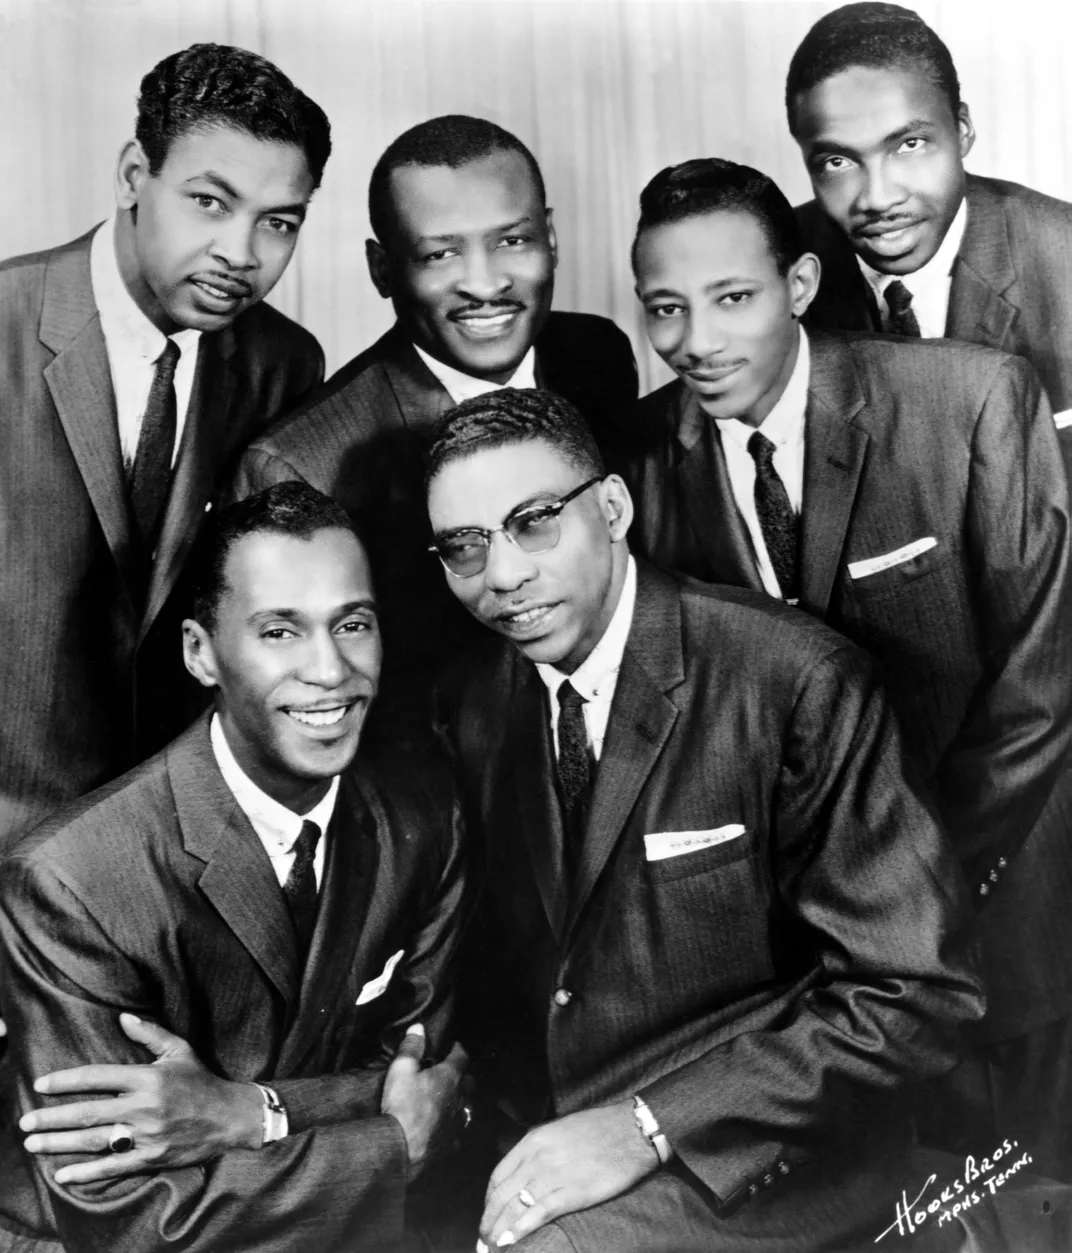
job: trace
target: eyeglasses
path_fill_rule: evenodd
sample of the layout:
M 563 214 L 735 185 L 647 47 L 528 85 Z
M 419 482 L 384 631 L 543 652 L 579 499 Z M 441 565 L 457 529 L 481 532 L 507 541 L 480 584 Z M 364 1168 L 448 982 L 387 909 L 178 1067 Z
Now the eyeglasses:
M 452 532 L 437 540 L 428 550 L 437 554 L 449 574 L 458 578 L 472 577 L 485 569 L 492 536 L 500 532 L 519 549 L 532 555 L 552 550 L 562 537 L 559 516 L 565 506 L 592 486 L 602 481 L 602 475 L 590 479 L 560 498 L 549 503 L 525 508 L 509 515 L 501 525 L 493 529 L 467 528 Z

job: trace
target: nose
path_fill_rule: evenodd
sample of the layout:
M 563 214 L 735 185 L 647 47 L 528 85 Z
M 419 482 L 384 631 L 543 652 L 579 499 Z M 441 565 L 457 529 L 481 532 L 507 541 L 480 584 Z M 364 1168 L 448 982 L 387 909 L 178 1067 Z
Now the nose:
M 499 259 L 501 255 L 497 250 L 490 251 L 482 246 L 468 249 L 463 256 L 463 266 L 458 285 L 459 293 L 476 302 L 489 302 L 502 297 L 513 286 L 513 280 Z
M 484 574 L 485 586 L 491 591 L 498 593 L 507 593 L 515 591 L 526 582 L 535 577 L 538 569 L 532 555 L 525 552 L 509 540 L 502 531 L 491 535 Z
M 686 364 L 698 365 L 713 356 L 717 356 L 727 351 L 728 339 L 720 319 L 714 310 L 690 313 L 681 341 L 680 353 L 686 360 Z
M 904 199 L 904 192 L 893 176 L 890 166 L 883 158 L 869 163 L 864 168 L 857 203 L 858 210 L 876 216 L 886 213 Z
M 349 664 L 340 647 L 339 642 L 331 630 L 326 628 L 314 632 L 309 639 L 302 665 L 300 677 L 304 682 L 327 689 L 338 687 L 348 675 Z
M 246 221 L 240 214 L 233 214 L 217 231 L 212 248 L 213 255 L 228 269 L 234 271 L 246 271 L 256 268 L 260 263 L 255 247 L 255 229 L 253 223 Z

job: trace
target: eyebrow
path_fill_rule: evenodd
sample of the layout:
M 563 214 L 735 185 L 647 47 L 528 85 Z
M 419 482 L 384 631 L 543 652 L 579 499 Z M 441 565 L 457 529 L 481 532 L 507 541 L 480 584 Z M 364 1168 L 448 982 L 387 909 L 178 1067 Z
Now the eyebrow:
M 742 284 L 756 283 L 760 281 L 757 277 L 737 276 L 730 276 L 707 283 L 703 289 L 705 293 L 724 289 Z M 658 288 L 650 291 L 643 291 L 640 296 L 641 300 L 660 298 L 681 300 L 685 299 L 680 292 L 664 288 Z
M 251 625 L 268 618 L 276 618 L 290 622 L 302 619 L 304 615 L 298 610 L 291 608 L 269 608 L 254 611 L 247 619 L 247 623 Z M 345 616 L 356 611 L 361 610 L 376 612 L 378 608 L 373 598 L 360 598 L 355 600 L 347 602 L 334 611 L 333 617 Z
M 545 489 L 532 494 L 519 502 L 509 510 L 504 519 L 504 523 L 518 514 L 528 509 L 556 501 L 563 495 L 568 494 L 569 488 L 564 491 L 557 491 L 550 489 Z M 488 529 L 475 524 L 469 524 L 435 532 L 433 539 L 437 542 L 451 538 L 457 535 L 475 531 L 482 532 Z
M 909 136 L 921 130 L 932 132 L 936 129 L 936 125 L 931 119 L 914 119 L 884 136 L 880 142 L 880 146 L 885 146 Z M 837 155 L 854 156 L 858 155 L 858 150 L 846 145 L 821 137 L 809 144 L 809 154 L 813 155 L 819 152 Z
M 190 177 L 186 181 L 186 185 L 199 181 L 211 184 L 232 200 L 240 201 L 244 198 L 225 178 L 213 171 L 204 171 Z M 295 216 L 304 221 L 306 214 L 306 205 L 299 203 L 268 208 L 262 211 L 262 216 L 281 215 L 285 214 Z
M 490 227 L 481 233 L 485 235 L 502 234 L 533 223 L 532 215 L 525 215 L 511 222 Z M 459 233 L 438 235 L 428 235 L 417 237 L 414 241 L 414 247 L 426 246 L 430 244 L 451 242 L 465 237 Z

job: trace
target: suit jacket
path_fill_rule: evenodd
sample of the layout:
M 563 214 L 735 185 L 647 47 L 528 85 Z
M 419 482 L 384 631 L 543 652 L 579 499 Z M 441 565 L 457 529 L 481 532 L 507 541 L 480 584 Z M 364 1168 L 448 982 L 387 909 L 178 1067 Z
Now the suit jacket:
M 0 875 L 0 926 L 12 1043 L 6 1064 L 14 1070 L 20 1113 L 41 1101 L 29 1088 L 34 1075 L 96 1061 L 135 1062 L 148 1060 L 117 1026 L 121 1009 L 154 1020 L 187 1039 L 212 1071 L 230 1080 L 271 1082 L 287 1108 L 291 1135 L 263 1150 L 226 1152 L 207 1163 L 95 1186 L 58 1188 L 51 1180 L 64 1158 L 34 1159 L 34 1193 L 5 1186 L 0 1208 L 10 1227 L 61 1240 L 70 1252 L 181 1247 L 191 1250 L 382 1250 L 399 1238 L 407 1158 L 401 1126 L 378 1112 L 384 1067 L 407 1024 L 425 1022 L 431 1048 L 438 1053 L 447 1027 L 449 970 L 464 914 L 460 832 L 449 786 L 423 771 L 357 765 L 343 776 L 331 825 L 316 928 L 303 972 L 289 915 L 270 860 L 215 764 L 205 715 L 157 757 L 91 796 L 59 811 L 17 845 Z M 362 1002 L 362 988 L 381 974 L 394 954 L 403 955 L 384 993 Z M 5 1120 L 9 1162 L 22 1156 L 12 1120 Z
M 1072 410 L 1072 205 L 1013 183 L 968 174 L 966 232 L 952 272 L 946 336 L 1025 356 L 1037 369 L 1056 413 Z M 824 329 L 881 331 L 882 325 L 874 299 L 844 236 L 814 201 L 797 208 L 806 247 L 819 255 L 823 271 L 819 294 L 806 315 L 805 325 Z M 1058 434 L 1066 464 L 1072 475 L 1072 426 L 1063 426 Z
M 642 1094 L 690 1180 L 724 1214 L 763 1191 L 762 1204 L 735 1215 L 741 1238 L 800 1232 L 799 1249 L 821 1249 L 875 1197 L 855 1187 L 876 1152 L 880 1161 L 899 1118 L 887 1110 L 863 1136 L 859 1119 L 905 1082 L 952 1066 L 956 1025 L 981 1013 L 980 991 L 964 965 L 957 938 L 968 911 L 954 860 L 933 816 L 902 780 L 898 740 L 865 654 L 808 617 L 751 591 L 681 584 L 639 562 L 637 602 L 612 704 L 578 870 L 571 886 L 553 855 L 563 844 L 546 689 L 531 663 L 500 639 L 449 672 L 437 692 L 437 724 L 455 756 L 468 832 L 483 852 L 485 884 L 472 932 L 475 967 L 466 971 L 468 1042 L 507 1109 L 525 1122 Z M 665 860 L 646 860 L 645 837 L 652 833 L 709 831 L 741 823 L 738 837 Z
M 480 634 L 478 629 L 447 588 L 439 561 L 427 551 L 431 541 L 423 479 L 424 458 L 436 423 L 454 405 L 450 396 L 420 358 L 398 324 L 370 348 L 342 368 L 309 406 L 286 418 L 256 440 L 242 458 L 235 485 L 236 496 L 243 497 L 279 481 L 300 478 L 337 499 L 357 521 L 370 549 L 387 646 L 382 693 L 375 719 L 391 718 L 385 732 L 410 736 L 427 725 L 427 700 L 432 677 L 441 665 Z M 627 337 L 606 319 L 583 314 L 553 313 L 536 341 L 536 382 L 568 398 L 584 413 L 608 456 L 616 459 L 624 430 L 622 423 L 638 396 L 636 368 Z
M 267 305 L 257 305 L 223 332 L 202 336 L 193 391 L 147 594 L 143 596 L 144 558 L 135 550 L 108 358 L 90 281 L 90 233 L 67 246 L 7 261 L 0 268 L 0 390 L 4 411 L 0 448 L 0 627 L 8 643 L 0 659 L 0 681 L 6 708 L 0 731 L 0 849 L 49 809 L 117 775 L 160 747 L 190 719 L 184 714 L 192 689 L 181 662 L 179 624 L 182 616 L 180 572 L 201 521 L 216 499 L 223 465 L 273 414 L 291 406 L 322 377 L 323 358 L 313 337 Z
M 929 781 L 983 914 L 981 925 L 996 961 L 984 963 L 991 1003 L 990 1030 L 1009 1035 L 1058 1016 L 1072 1003 L 1072 975 L 1063 956 L 1072 940 L 1072 779 L 1066 763 L 1072 736 L 1072 687 L 1068 681 L 1072 626 L 1067 488 L 1048 407 L 1030 365 L 1018 358 L 966 345 L 870 336 L 845 339 L 815 335 L 807 405 L 801 547 L 801 605 L 874 655 L 914 757 L 916 776 Z M 637 549 L 655 561 L 705 580 L 762 588 L 748 532 L 737 511 L 718 431 L 681 383 L 673 382 L 640 403 L 650 442 L 628 474 L 638 511 L 632 534 Z M 938 541 L 929 551 L 856 579 L 851 566 L 927 538 Z M 1031 892 L 1046 915 L 1036 927 L 1022 911 Z

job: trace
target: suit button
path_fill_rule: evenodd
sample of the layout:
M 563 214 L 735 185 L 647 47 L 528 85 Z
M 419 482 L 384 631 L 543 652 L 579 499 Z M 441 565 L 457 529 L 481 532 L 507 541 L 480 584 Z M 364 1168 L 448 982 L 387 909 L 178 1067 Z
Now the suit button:
M 779 1172 L 784 1175 L 789 1173 L 790 1167 L 784 1161 L 780 1161 L 777 1165 Z
M 991 882 L 996 883 L 999 878 L 998 871 L 994 870 L 989 873 L 989 878 Z
M 209 513 L 213 507 L 213 503 L 210 501 L 206 503 L 204 512 Z
M 573 993 L 567 989 L 563 988 L 559 988 L 555 992 L 553 997 L 555 1004 L 561 1007 L 567 1006 L 573 998 Z
M 1003 857 L 998 860 L 998 867 L 1002 869 L 1006 868 L 1007 864 L 1007 860 Z
M 979 888 L 979 894 L 986 897 L 989 893 L 989 886 L 987 883 L 983 883 Z
M 773 1184 L 774 1180 L 774 1175 L 769 1173 L 764 1176 L 763 1182 L 765 1186 L 769 1187 Z
M 758 1194 L 759 1188 L 758 1184 L 754 1183 L 749 1185 L 749 1195 L 754 1196 Z

